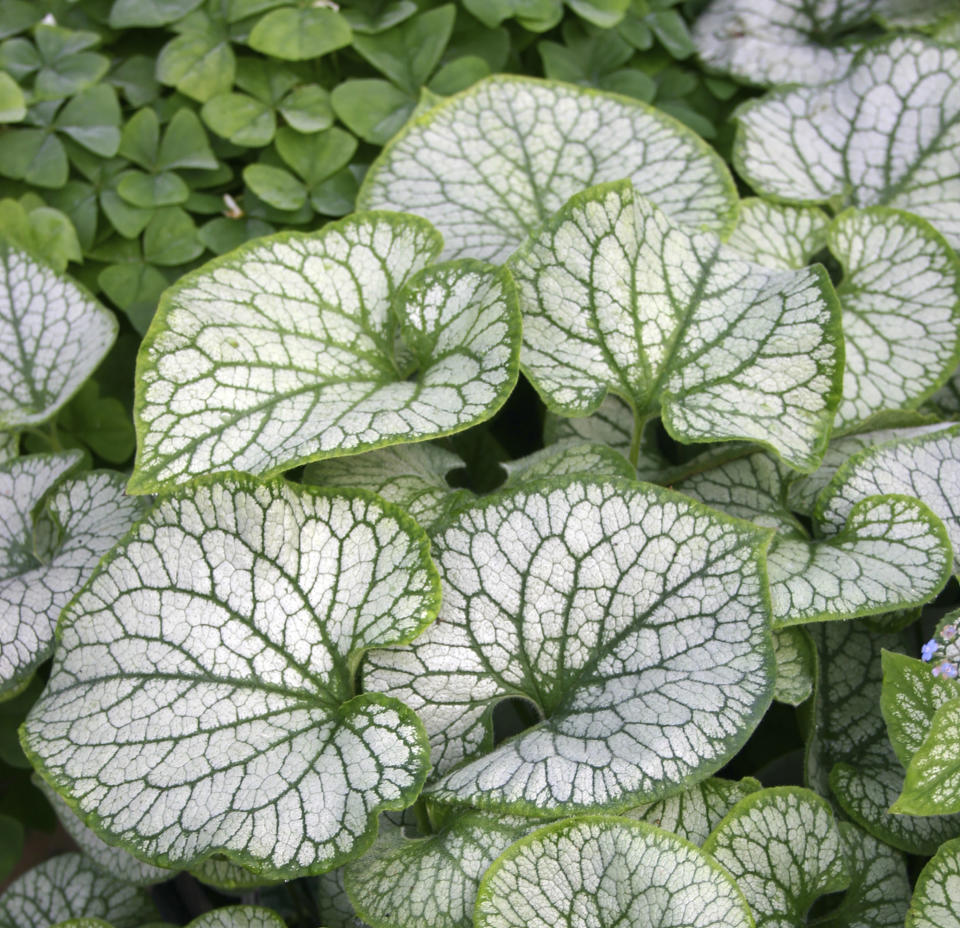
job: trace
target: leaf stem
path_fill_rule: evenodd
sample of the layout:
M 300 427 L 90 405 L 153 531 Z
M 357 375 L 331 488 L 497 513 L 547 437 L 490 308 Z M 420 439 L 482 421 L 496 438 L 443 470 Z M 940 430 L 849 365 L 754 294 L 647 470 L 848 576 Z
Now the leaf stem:
M 434 833 L 433 824 L 430 818 L 429 811 L 427 808 L 425 799 L 420 795 L 413 807 L 416 818 L 418 830 L 422 835 L 430 835 Z
M 634 407 L 634 424 L 629 455 L 629 462 L 635 470 L 638 463 L 641 441 L 646 421 L 646 416 L 641 414 L 639 410 Z

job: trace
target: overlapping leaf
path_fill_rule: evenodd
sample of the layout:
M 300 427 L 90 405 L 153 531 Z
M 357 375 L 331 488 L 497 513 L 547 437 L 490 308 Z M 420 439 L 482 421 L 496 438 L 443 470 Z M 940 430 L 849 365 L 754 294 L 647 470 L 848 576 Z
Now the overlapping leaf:
M 551 409 L 569 416 L 596 411 L 608 389 L 628 400 L 639 425 L 659 412 L 672 436 L 687 442 L 742 438 L 767 444 L 795 468 L 812 471 L 820 460 L 838 396 L 842 362 L 838 307 L 823 269 L 775 270 L 748 263 L 712 235 L 687 231 L 634 191 L 627 181 L 597 187 L 573 197 L 510 261 L 524 316 L 524 369 Z
M 0 511 L 4 525 L 0 533 L 7 534 L 0 585 L 0 697 L 18 689 L 36 666 L 52 654 L 55 628 L 61 610 L 89 577 L 101 557 L 124 535 L 144 510 L 143 501 L 124 495 L 124 475 L 108 472 L 89 473 L 63 481 L 52 494 L 41 522 L 30 518 L 39 500 L 79 457 L 75 452 L 61 455 L 33 456 L 17 459 L 0 467 Z
M 0 429 L 10 429 L 43 422 L 70 398 L 98 365 L 116 337 L 117 325 L 115 317 L 82 288 L 38 262 L 19 248 L 0 242 Z
M 139 928 L 144 924 L 158 919 L 158 912 L 145 891 L 105 874 L 80 853 L 67 853 L 50 859 L 33 868 L 13 882 L 0 896 L 0 927 L 5 928 L 33 928 L 52 925 L 68 919 L 81 918 L 103 919 L 115 928 Z
M 826 245 L 829 217 L 818 208 L 787 206 L 752 197 L 741 201 L 737 225 L 727 240 L 727 245 L 757 263 L 784 268 L 801 268 L 807 265 L 812 257 Z
M 791 705 L 799 705 L 807 700 L 813 691 L 815 676 L 815 649 L 808 635 L 802 628 L 790 627 L 774 628 L 773 635 L 777 672 L 774 700 Z
M 930 221 L 956 249 L 960 243 L 960 180 L 956 174 L 955 153 L 960 136 L 960 50 L 916 36 L 900 36 L 867 48 L 857 55 L 849 73 L 839 80 L 819 86 L 804 85 L 777 90 L 759 100 L 744 104 L 738 112 L 739 130 L 734 156 L 739 171 L 757 191 L 791 202 L 842 204 L 860 206 L 885 205 L 915 213 Z
M 773 668 L 761 560 L 765 534 L 658 488 L 616 481 L 593 482 L 568 478 L 506 493 L 464 509 L 433 537 L 433 549 L 444 583 L 440 618 L 411 648 L 372 652 L 368 659 L 364 686 L 396 695 L 419 713 L 430 734 L 436 779 L 426 790 L 436 799 L 512 811 L 624 807 L 662 796 L 709 775 L 739 748 L 770 701 Z M 522 697 L 534 704 L 544 721 L 490 751 L 493 705 L 508 697 Z
M 906 919 L 906 928 L 957 928 L 960 924 L 960 900 L 954 888 L 960 879 L 960 839 L 944 842 L 922 870 L 917 880 Z
M 473 256 L 500 262 L 507 258 L 525 238 L 575 194 L 589 186 L 628 177 L 641 192 L 678 221 L 720 232 L 730 231 L 736 215 L 736 194 L 723 161 L 691 131 L 661 112 L 635 100 L 559 83 L 500 75 L 483 81 L 423 114 L 392 140 L 367 174 L 358 197 L 358 207 L 392 209 L 416 213 L 429 219 L 443 233 L 446 256 Z
M 516 381 L 519 323 L 512 284 L 504 272 L 479 262 L 461 261 L 427 268 L 440 246 L 435 230 L 417 217 L 358 213 L 313 235 L 283 234 L 251 243 L 181 279 L 165 295 L 141 351 L 136 412 L 140 448 L 130 490 L 142 492 L 201 473 L 231 469 L 270 475 L 304 462 L 457 431 L 489 417 L 506 398 Z
M 941 704 L 933 714 L 925 739 L 913 754 L 908 765 L 901 795 L 893 806 L 892 811 L 918 815 L 940 815 L 960 812 L 960 695 Z
M 539 830 L 511 846 L 486 873 L 479 892 L 474 923 L 477 928 L 573 928 L 580 925 L 645 925 L 651 928 L 669 928 L 680 925 L 691 928 L 747 928 L 753 924 L 744 898 L 729 874 L 694 846 L 669 833 L 640 822 L 614 818 L 593 817 L 569 820 Z
M 161 866 L 185 867 L 218 852 L 267 876 L 325 871 L 358 854 L 373 840 L 377 812 L 412 803 L 426 775 L 426 743 L 420 723 L 405 706 L 371 691 L 354 697 L 353 673 L 361 652 L 370 646 L 403 643 L 418 633 L 436 612 L 438 591 L 425 537 L 408 516 L 369 494 L 333 494 L 236 477 L 193 485 L 162 501 L 109 557 L 62 618 L 60 647 L 47 689 L 24 725 L 22 740 L 33 763 L 97 832 Z
M 758 928 L 792 928 L 803 923 L 810 906 L 821 895 L 847 888 L 850 881 L 841 834 L 827 802 L 809 790 L 791 787 L 756 791 L 738 802 L 710 835 L 702 848 L 731 874 L 748 901 Z

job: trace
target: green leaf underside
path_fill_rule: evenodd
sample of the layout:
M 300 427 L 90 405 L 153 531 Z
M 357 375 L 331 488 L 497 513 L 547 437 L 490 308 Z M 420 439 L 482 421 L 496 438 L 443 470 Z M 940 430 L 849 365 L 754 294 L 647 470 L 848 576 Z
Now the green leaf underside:
M 697 20 L 691 33 L 702 61 L 711 69 L 726 72 L 755 84 L 770 85 L 790 83 L 817 84 L 843 76 L 852 61 L 853 53 L 848 43 L 843 42 L 843 33 L 867 22 L 874 0 L 822 0 L 812 3 L 807 0 L 716 0 Z
M 814 470 L 822 455 L 838 395 L 842 373 L 838 307 L 822 269 L 780 270 L 748 263 L 709 233 L 693 233 L 676 224 L 623 181 L 576 194 L 510 261 L 524 317 L 523 368 L 553 411 L 580 416 L 596 410 L 608 389 L 628 400 L 640 421 L 662 411 L 664 424 L 674 437 L 686 442 L 741 438 L 764 442 L 798 470 Z
M 143 501 L 124 495 L 125 476 L 110 472 L 96 472 L 65 480 L 53 494 L 47 507 L 58 528 L 56 545 L 41 560 L 36 557 L 0 581 L 0 693 L 18 687 L 34 669 L 52 653 L 56 623 L 62 609 L 91 574 L 102 556 L 126 533 L 145 508 Z M 0 470 L 0 486 L 8 474 L 15 476 L 23 472 L 19 462 Z
M 880 207 L 862 211 L 846 211 L 830 227 L 830 249 L 845 267 L 844 279 L 837 289 L 843 311 L 845 354 L 843 399 L 834 422 L 834 432 L 846 430 L 882 411 L 914 408 L 939 387 L 960 361 L 958 335 L 960 320 L 960 262 L 942 237 L 927 223 L 917 217 Z
M 812 791 L 796 787 L 781 787 L 752 793 L 734 806 L 702 847 L 732 875 L 748 901 L 758 928 L 791 928 L 804 922 L 806 913 L 818 896 L 846 888 L 850 881 L 846 865 L 842 838 L 828 803 Z
M 5 928 L 32 928 L 50 925 L 73 918 L 99 918 L 116 928 L 139 928 L 144 924 L 158 919 L 157 911 L 146 892 L 103 873 L 89 860 L 79 853 L 67 853 L 50 859 L 30 870 L 11 884 L 0 897 L 0 927 Z
M 582 925 L 643 925 L 652 928 L 747 928 L 753 924 L 744 898 L 728 874 L 694 846 L 669 833 L 640 822 L 614 818 L 591 817 L 544 827 L 516 843 L 493 864 L 481 883 L 474 922 L 476 928 L 571 928 Z
M 741 201 L 738 222 L 726 244 L 753 262 L 774 267 L 799 269 L 805 267 L 813 256 L 826 245 L 829 217 L 821 209 L 806 207 L 793 207 L 769 202 L 759 198 L 751 197 Z
M 429 219 L 442 232 L 447 257 L 473 256 L 501 263 L 527 236 L 577 192 L 601 182 L 630 178 L 640 191 L 679 221 L 725 233 L 733 227 L 737 201 L 731 178 L 718 156 L 693 132 L 662 113 L 635 100 L 560 83 L 496 75 L 443 102 L 412 122 L 388 145 L 367 174 L 358 197 L 358 208 L 385 208 L 416 213 Z
M 508 473 L 503 487 L 513 487 L 543 479 L 564 477 L 578 474 L 595 478 L 608 477 L 635 478 L 635 471 L 623 455 L 605 444 L 588 444 L 574 440 L 559 442 L 519 459 L 501 462 L 500 467 Z
M 852 457 L 839 469 L 831 482 L 819 496 L 813 516 L 825 532 L 838 532 L 850 516 L 859 500 L 875 494 L 900 494 L 920 499 L 942 521 L 954 551 L 960 551 L 960 425 L 907 439 L 868 448 Z M 954 557 L 953 572 L 960 570 L 960 560 Z
M 384 448 L 349 457 L 312 463 L 304 471 L 304 482 L 319 486 L 367 489 L 405 509 L 423 526 L 429 527 L 439 520 L 455 500 L 471 494 L 453 489 L 445 478 L 449 472 L 465 467 L 464 462 L 455 454 L 429 442 L 422 442 Z
M 773 629 L 773 639 L 777 670 L 776 686 L 774 692 L 774 700 L 796 706 L 806 701 L 813 691 L 815 675 L 815 650 L 807 634 L 803 629 L 794 627 L 786 627 Z
M 253 242 L 183 278 L 165 293 L 139 356 L 136 411 L 139 445 L 131 491 L 141 492 L 200 473 L 228 469 L 273 474 L 300 463 L 458 431 L 489 417 L 503 403 L 516 381 L 520 322 L 512 284 L 503 271 L 471 260 L 427 267 L 440 247 L 435 231 L 417 217 L 359 213 L 312 235 L 286 233 Z
M 846 814 L 875 837 L 909 853 L 932 854 L 942 841 L 960 835 L 960 815 L 921 817 L 889 813 L 903 785 L 903 773 L 889 740 L 880 708 L 882 680 L 881 654 L 884 649 L 904 651 L 907 641 L 902 634 L 875 633 L 862 621 L 812 625 L 807 628 L 817 646 L 819 670 L 814 709 L 815 722 L 807 748 L 806 771 L 811 786 L 825 796 L 831 791 Z
M 910 898 L 910 883 L 907 876 L 906 861 L 902 854 L 856 826 L 846 822 L 839 822 L 839 828 L 843 839 L 845 859 L 850 872 L 850 885 L 838 907 L 815 921 L 818 928 L 902 928 Z
M 960 680 L 934 677 L 929 664 L 915 658 L 885 650 L 882 655 L 883 678 L 881 708 L 891 742 L 901 764 L 905 767 L 927 737 L 933 717 L 938 708 L 949 700 L 960 697 Z
M 593 482 L 568 478 L 500 495 L 461 510 L 456 519 L 434 534 L 433 549 L 444 583 L 440 618 L 412 647 L 369 654 L 364 685 L 396 696 L 418 712 L 430 734 L 435 780 L 426 790 L 433 799 L 507 811 L 549 813 L 558 810 L 623 808 L 660 797 L 708 776 L 738 749 L 770 701 L 773 670 L 761 559 L 766 536 L 657 487 L 615 481 Z M 523 697 L 535 704 L 546 721 L 489 751 L 492 706 L 506 697 Z
M 734 781 L 711 777 L 682 792 L 658 801 L 633 808 L 626 812 L 626 816 L 664 829 L 698 846 L 702 846 L 714 829 L 738 801 L 761 788 L 760 782 L 752 777 Z
M 459 816 L 440 833 L 426 838 L 406 839 L 400 830 L 382 832 L 378 841 L 364 857 L 345 868 L 345 885 L 359 916 L 373 926 L 395 928 L 472 928 L 474 907 L 481 879 L 491 864 L 516 841 L 539 826 L 542 822 L 513 816 L 500 816 L 468 811 Z
M 95 831 L 159 865 L 182 868 L 218 852 L 268 877 L 325 871 L 362 852 L 374 838 L 376 812 L 412 803 L 426 775 L 426 743 L 421 725 L 411 712 L 394 700 L 369 692 L 353 698 L 352 672 L 361 651 L 372 646 L 405 642 L 418 633 L 436 612 L 439 591 L 423 533 L 403 512 L 368 494 L 330 494 L 275 482 L 263 484 L 238 476 L 193 485 L 159 503 L 105 562 L 61 619 L 59 647 L 48 687 L 22 729 L 22 742 L 36 769 L 57 788 Z
M 956 891 L 960 881 L 960 838 L 942 844 L 932 858 L 924 867 L 917 880 L 907 915 L 905 928 L 958 928 L 960 924 L 960 894 Z
M 95 369 L 114 341 L 117 330 L 117 320 L 87 292 L 17 248 L 0 242 L 0 430 L 43 422 L 65 403 Z
M 940 815 L 960 812 L 960 695 L 940 705 L 934 712 L 926 738 L 910 759 L 901 795 L 893 806 L 893 811 L 919 815 Z
M 125 883 L 140 886 L 145 886 L 166 881 L 175 875 L 174 871 L 154 866 L 140 861 L 123 848 L 108 845 L 80 820 L 64 799 L 39 777 L 33 776 L 33 781 L 42 791 L 54 810 L 61 824 L 85 855 L 103 872 Z
M 955 153 L 960 137 L 960 51 L 917 36 L 899 36 L 860 51 L 845 78 L 820 86 L 787 87 L 744 105 L 737 111 L 739 130 L 733 158 L 740 172 L 757 191 L 790 202 L 837 202 L 857 206 L 885 205 L 915 213 L 932 223 L 955 249 L 960 245 L 960 184 L 955 165 Z

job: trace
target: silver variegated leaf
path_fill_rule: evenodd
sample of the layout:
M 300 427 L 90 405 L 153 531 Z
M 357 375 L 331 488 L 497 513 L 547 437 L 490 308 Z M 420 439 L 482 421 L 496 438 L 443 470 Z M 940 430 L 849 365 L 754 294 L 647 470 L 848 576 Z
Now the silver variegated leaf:
M 3 532 L 16 528 L 27 533 L 21 537 L 23 558 L 6 561 L 0 587 L 0 696 L 17 690 L 39 664 L 53 652 L 55 626 L 62 609 L 86 581 L 101 558 L 125 534 L 146 509 L 144 500 L 124 495 L 125 476 L 110 472 L 95 472 L 64 480 L 51 492 L 40 528 L 46 536 L 42 550 L 27 551 L 37 537 L 34 526 L 4 518 Z M 36 501 L 35 493 L 23 490 L 23 480 L 32 469 L 48 467 L 47 478 L 61 475 L 77 458 L 76 454 L 20 458 L 0 468 L 0 488 L 11 493 L 9 500 L 1 491 L 0 513 L 10 505 L 20 507 Z M 53 480 L 42 480 L 30 489 L 43 492 Z
M 711 777 L 684 791 L 655 802 L 642 805 L 626 811 L 625 816 L 654 825 L 675 834 L 701 847 L 709 835 L 735 804 L 748 795 L 762 788 L 760 782 L 752 777 L 734 781 Z
M 758 928 L 793 928 L 804 923 L 809 908 L 819 896 L 847 888 L 850 882 L 843 840 L 828 803 L 812 791 L 796 787 L 781 787 L 754 792 L 737 803 L 711 834 L 702 847 L 731 874 L 748 901 Z
M 400 830 L 382 832 L 378 841 L 364 857 L 345 867 L 345 885 L 358 914 L 369 923 L 384 928 L 472 928 L 474 908 L 481 879 L 489 867 L 508 847 L 542 823 L 531 819 L 466 811 L 454 819 L 437 834 L 421 838 L 406 838 Z
M 517 284 L 524 321 L 523 368 L 551 410 L 566 415 L 584 415 L 596 411 L 608 390 L 625 398 L 633 409 L 636 423 L 631 459 L 636 461 L 641 424 L 659 414 L 672 436 L 685 442 L 743 439 L 765 443 L 794 468 L 813 471 L 822 457 L 841 382 L 840 311 L 823 269 L 781 270 L 749 263 L 709 233 L 694 232 L 677 225 L 625 181 L 596 187 L 575 196 L 508 262 Z
M 145 891 L 104 873 L 82 854 L 74 852 L 54 857 L 36 866 L 10 884 L 0 897 L 0 928 L 44 928 L 66 920 L 80 918 L 101 919 L 115 928 L 138 928 L 145 923 L 160 919 L 156 909 Z
M 591 817 L 564 821 L 539 830 L 512 845 L 491 867 L 480 886 L 474 923 L 477 928 L 573 928 L 585 925 L 642 925 L 655 928 L 752 928 L 753 922 L 742 893 L 724 869 L 694 846 L 676 836 L 641 822 L 618 818 Z
M 806 631 L 797 627 L 782 627 L 773 630 L 773 637 L 777 674 L 774 699 L 780 702 L 796 706 L 806 701 L 813 692 L 816 670 L 815 649 Z
M 960 139 L 960 49 L 913 35 L 903 35 L 869 46 L 858 53 L 848 73 L 840 79 L 818 86 L 805 85 L 785 87 L 741 106 L 736 115 L 740 126 L 733 156 L 738 170 L 759 193 L 794 203 L 827 203 L 862 207 L 884 205 L 918 214 L 934 225 L 955 249 L 960 245 L 960 180 L 956 168 L 956 149 Z
M 374 840 L 378 811 L 410 805 L 426 777 L 427 743 L 420 721 L 404 705 L 372 691 L 355 696 L 354 671 L 364 649 L 410 641 L 436 614 L 439 590 L 425 535 L 407 514 L 370 494 L 322 491 L 236 476 L 191 485 L 161 501 L 104 562 L 61 619 L 60 642 L 50 681 L 21 730 L 24 748 L 36 768 L 98 833 L 160 866 L 186 868 L 217 852 L 268 877 L 326 871 L 360 853 Z
M 724 163 L 695 133 L 663 113 L 634 99 L 554 82 L 502 75 L 487 79 L 443 102 L 409 124 L 386 147 L 367 174 L 357 199 L 357 208 L 398 210 L 425 216 L 442 232 L 447 257 L 473 256 L 497 262 L 505 260 L 526 237 L 576 193 L 589 186 L 626 177 L 677 221 L 723 233 L 733 228 L 737 206 L 735 189 Z
M 185 928 L 286 928 L 284 921 L 272 910 L 263 906 L 243 905 L 216 908 L 193 919 Z
M 788 206 L 753 197 L 741 201 L 737 226 L 727 240 L 727 245 L 745 256 L 749 261 L 774 267 L 799 269 L 806 266 L 814 255 L 826 246 L 827 232 L 830 220 L 826 213 L 817 208 Z
M 184 277 L 166 291 L 140 352 L 136 412 L 139 451 L 129 489 L 142 493 L 207 472 L 233 470 L 272 475 L 301 463 L 455 432 L 488 418 L 502 404 L 516 383 L 520 325 L 513 285 L 504 271 L 472 260 L 430 266 L 441 246 L 436 231 L 418 217 L 369 212 L 350 216 L 313 234 L 285 233 L 251 242 Z
M 367 658 L 364 686 L 396 696 L 420 713 L 430 736 L 435 777 L 426 794 L 446 802 L 543 815 L 558 810 L 620 808 L 661 797 L 708 776 L 739 748 L 770 702 L 773 679 L 772 653 L 761 563 L 766 534 L 742 522 L 726 518 L 675 494 L 648 485 L 567 478 L 499 495 L 465 509 L 433 537 L 433 552 L 444 582 L 439 620 L 410 648 L 373 651 Z M 498 701 L 518 696 L 533 702 L 544 721 L 491 750 L 491 714 Z
M 905 928 L 960 928 L 960 897 L 956 890 L 960 877 L 960 838 L 943 843 L 918 876 L 907 915 Z
M 926 737 L 910 758 L 901 794 L 890 811 L 918 815 L 940 815 L 960 812 L 960 696 L 956 696 L 937 707 L 932 717 Z
M 115 340 L 118 326 L 115 316 L 102 306 L 88 291 L 34 259 L 27 252 L 0 241 L 0 430 L 13 429 L 46 421 L 73 395 L 99 364 Z
M 513 487 L 538 480 L 579 474 L 594 477 L 620 477 L 628 479 L 635 477 L 634 469 L 622 454 L 605 444 L 587 444 L 574 439 L 555 443 L 522 458 L 501 463 L 500 467 L 508 473 L 503 487 Z

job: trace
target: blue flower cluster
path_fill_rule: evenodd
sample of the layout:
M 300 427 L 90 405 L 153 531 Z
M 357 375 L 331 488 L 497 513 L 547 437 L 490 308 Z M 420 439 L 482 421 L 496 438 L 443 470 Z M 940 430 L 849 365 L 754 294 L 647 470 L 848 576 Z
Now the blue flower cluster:
M 932 671 L 934 676 L 941 676 L 945 678 L 957 678 L 960 665 L 960 641 L 956 641 L 958 633 L 958 625 L 950 623 L 944 626 L 937 635 L 925 643 L 921 649 L 921 659 L 926 662 L 935 662 Z

